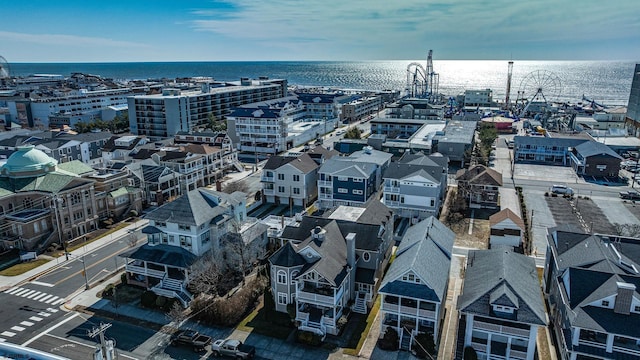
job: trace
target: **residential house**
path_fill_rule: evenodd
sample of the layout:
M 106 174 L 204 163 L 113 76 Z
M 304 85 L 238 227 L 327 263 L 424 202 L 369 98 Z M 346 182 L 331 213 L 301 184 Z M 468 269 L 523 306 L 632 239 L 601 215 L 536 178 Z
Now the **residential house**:
M 374 150 L 370 147 L 366 147 L 361 151 L 357 151 L 347 157 L 334 157 L 324 162 L 318 171 L 318 200 L 317 204 L 320 209 L 328 209 L 339 205 L 356 206 L 363 206 L 380 187 L 382 182 L 382 175 L 389 165 L 392 155 L 381 151 Z
M 569 155 L 572 167 L 578 175 L 595 177 L 600 178 L 604 177 L 617 178 L 620 168 L 620 164 L 623 158 L 606 145 L 595 141 L 586 141 L 573 148 Z
M 144 195 L 143 189 L 136 185 L 134 178 L 130 173 L 123 169 L 117 170 L 113 169 L 100 169 L 87 177 L 95 181 L 94 186 L 98 203 L 98 215 L 100 220 L 106 220 L 108 217 L 117 220 L 130 215 L 132 210 L 139 214 L 141 213 L 143 205 Z M 105 197 L 104 201 L 100 201 L 101 197 Z
M 445 312 L 445 304 L 447 293 L 452 252 L 455 234 L 432 215 L 407 229 L 396 251 L 395 258 L 383 280 L 379 291 L 381 295 L 381 333 L 385 333 L 390 328 L 396 331 L 400 339 L 400 348 L 404 350 L 411 350 L 416 335 L 420 333 L 426 333 L 433 337 L 434 343 L 438 344 L 440 329 Z
M 519 253 L 522 252 L 522 243 L 524 234 L 526 230 L 523 220 L 510 209 L 507 208 L 494 214 L 489 217 L 490 231 L 490 237 L 489 242 L 490 248 L 503 245 L 509 246 L 515 249 L 520 249 Z
M 184 144 L 186 143 L 198 145 L 206 145 L 220 151 L 216 151 L 212 163 L 206 164 L 207 169 L 212 166 L 214 168 L 208 170 L 210 177 L 213 172 L 220 172 L 225 173 L 229 171 L 242 170 L 242 167 L 238 160 L 238 152 L 227 133 L 223 132 L 199 132 L 189 133 L 179 132 L 174 139 L 175 144 Z M 202 154 L 202 152 L 193 152 Z M 221 158 L 221 162 L 218 163 Z
M 477 121 L 466 121 L 450 120 L 447 124 L 443 131 L 435 136 L 433 140 L 437 144 L 436 151 L 448 157 L 452 161 L 459 162 L 463 165 L 467 161 L 475 143 L 475 133 L 477 126 Z
M 268 159 L 263 168 L 261 180 L 263 187 L 263 197 L 266 203 L 283 204 L 293 206 L 301 206 L 305 208 L 314 202 L 317 197 L 317 172 L 319 165 L 306 153 L 299 156 L 272 156 Z
M 456 174 L 456 180 L 458 183 L 458 195 L 464 197 L 469 203 L 469 208 L 500 208 L 500 204 L 499 189 L 502 185 L 502 174 L 493 169 L 487 167 L 483 165 L 474 165 L 468 169 L 461 169 Z
M 191 301 L 192 297 L 186 287 L 189 282 L 189 269 L 196 261 L 207 252 L 220 250 L 222 237 L 246 219 L 246 194 L 239 192 L 228 194 L 201 188 L 190 191 L 173 201 L 163 205 L 144 216 L 150 222 L 142 231 L 147 237 L 147 243 L 122 255 L 126 260 L 125 272 L 129 283 L 145 287 L 159 295 L 176 298 L 185 306 Z
M 94 181 L 86 177 L 94 172 L 91 168 L 79 161 L 73 161 L 61 164 L 32 145 L 19 146 L 0 168 L 0 219 L 3 229 L 0 235 L 0 241 L 5 249 L 14 248 L 31 251 L 43 251 L 52 243 L 64 244 L 79 238 L 98 228 L 99 197 L 94 188 Z
M 204 186 L 204 161 L 205 157 L 203 155 L 169 148 L 156 152 L 151 155 L 151 159 L 157 164 L 168 168 L 180 175 L 180 184 L 183 193 Z
M 124 161 L 131 160 L 130 154 L 135 154 L 134 150 L 147 143 L 147 139 L 144 137 L 128 135 L 124 136 L 112 136 L 104 145 L 101 150 L 102 158 L 102 165 L 107 166 L 112 162 L 117 160 Z
M 393 221 L 392 212 L 382 204 L 374 201 L 366 208 L 359 208 L 340 206 L 325 217 L 305 216 L 297 226 L 287 226 L 282 232 L 283 246 L 269 258 L 271 273 L 271 287 L 277 311 L 286 312 L 288 306 L 294 306 L 299 329 L 311 331 L 322 335 L 339 333 L 338 322 L 348 304 L 352 301 L 351 310 L 360 313 L 366 313 L 373 304 L 382 275 L 390 258 L 393 241 Z
M 514 252 L 506 247 L 487 250 L 472 250 L 467 257 L 464 286 L 456 304 L 459 312 L 458 337 L 458 345 L 456 351 L 456 359 L 462 359 L 465 346 L 473 348 L 479 359 L 520 359 L 533 360 L 536 356 L 536 341 L 539 327 L 546 327 L 547 319 L 534 259 Z
M 405 153 L 398 161 L 392 162 L 385 172 L 382 202 L 394 211 L 396 215 L 400 217 L 414 219 L 418 221 L 428 217 L 438 215 L 447 190 L 448 158 L 438 154 L 430 155 Z
M 640 357 L 640 296 L 637 289 L 640 288 L 640 240 L 636 238 L 589 234 L 574 226 L 563 225 L 553 228 L 547 229 L 548 248 L 543 281 L 544 291 L 549 307 L 549 314 L 552 324 L 551 328 L 560 360 L 602 359 L 636 359 Z

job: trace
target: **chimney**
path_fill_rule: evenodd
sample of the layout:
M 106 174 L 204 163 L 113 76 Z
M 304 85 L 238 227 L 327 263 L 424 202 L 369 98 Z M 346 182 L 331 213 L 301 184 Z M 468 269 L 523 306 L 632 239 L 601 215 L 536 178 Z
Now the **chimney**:
M 325 230 L 319 226 L 317 226 L 311 231 L 311 235 L 314 240 L 318 240 L 320 242 L 324 241 L 325 238 L 326 230 Z
M 355 268 L 355 240 L 356 234 L 354 233 L 349 233 L 345 238 L 346 242 L 347 252 L 347 263 L 352 269 Z
M 636 288 L 633 284 L 621 282 L 617 282 L 617 293 L 615 301 L 614 310 L 615 313 L 620 314 L 629 315 L 630 313 L 633 296 Z

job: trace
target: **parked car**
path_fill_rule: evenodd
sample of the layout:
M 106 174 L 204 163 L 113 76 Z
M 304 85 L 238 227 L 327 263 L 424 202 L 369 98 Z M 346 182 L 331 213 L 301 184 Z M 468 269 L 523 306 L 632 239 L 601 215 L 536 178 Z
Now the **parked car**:
M 514 147 L 514 140 L 508 140 L 507 142 L 507 146 L 509 149 L 513 149 Z
M 571 195 L 575 194 L 574 193 L 573 189 L 564 185 L 553 185 L 551 188 L 551 192 L 554 194 Z
M 346 133 L 346 131 L 344 130 L 338 130 L 336 133 L 336 135 L 342 135 Z
M 255 347 L 248 345 L 242 343 L 242 341 L 234 339 L 228 339 L 226 340 L 216 340 L 211 346 L 212 351 L 215 356 L 227 356 L 232 357 L 238 359 L 251 359 L 255 357 Z
M 633 190 L 629 190 L 631 191 L 621 191 L 619 194 L 620 198 L 630 200 L 640 200 L 640 192 Z
M 201 334 L 194 330 L 182 330 L 173 334 L 171 341 L 172 346 L 184 345 L 193 347 L 194 351 L 204 350 L 206 346 L 210 344 L 212 340 L 209 336 Z

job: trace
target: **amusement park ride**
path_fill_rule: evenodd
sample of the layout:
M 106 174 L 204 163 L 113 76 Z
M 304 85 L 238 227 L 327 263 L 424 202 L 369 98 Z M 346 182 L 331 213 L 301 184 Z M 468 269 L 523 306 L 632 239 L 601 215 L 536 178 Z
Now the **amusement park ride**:
M 418 98 L 429 99 L 429 102 L 434 103 L 437 101 L 439 78 L 439 74 L 435 73 L 433 67 L 433 59 L 432 61 L 433 50 L 429 50 L 427 60 L 427 65 L 426 70 L 420 63 L 414 62 L 410 63 L 407 68 L 406 96 L 412 98 Z

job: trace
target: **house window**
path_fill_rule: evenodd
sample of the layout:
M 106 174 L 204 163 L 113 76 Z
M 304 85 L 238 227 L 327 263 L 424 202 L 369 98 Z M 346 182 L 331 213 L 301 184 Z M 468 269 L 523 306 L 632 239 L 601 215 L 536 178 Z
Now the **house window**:
M 430 202 L 430 206 L 433 207 L 435 206 L 435 199 L 432 198 Z
M 287 275 L 285 271 L 283 270 L 279 270 L 277 274 L 277 282 L 280 284 L 287 284 Z
M 634 306 L 634 312 L 640 312 L 640 306 Z
M 601 304 L 602 304 L 603 307 L 609 307 L 609 301 L 605 300 L 603 300 Z
M 363 259 L 366 263 L 367 262 L 370 260 L 370 256 L 369 252 L 364 252 L 363 255 Z
M 348 189 L 344 188 L 338 188 L 338 193 L 348 193 Z
M 356 195 L 361 195 L 364 193 L 362 192 L 364 191 L 355 189 L 351 191 L 353 192 L 352 193 Z
M 179 230 L 185 231 L 189 231 L 191 230 L 191 226 L 189 225 L 184 225 L 180 224 L 179 226 Z
M 178 238 L 180 238 L 180 242 L 181 246 L 187 247 L 191 247 L 192 243 L 191 237 L 189 236 L 184 236 L 182 235 Z
M 353 178 L 353 182 L 358 183 L 364 182 L 363 181 L 363 179 L 359 178 Z
M 166 222 L 156 222 L 156 226 L 159 227 L 166 227 Z
M 284 180 L 284 174 L 278 174 L 278 180 Z
M 293 175 L 293 181 L 297 181 L 296 182 L 300 181 L 300 176 L 298 175 Z
M 340 176 L 338 177 L 338 181 L 348 181 L 348 177 L 344 177 Z
M 299 195 L 300 193 L 300 189 L 298 188 L 293 188 L 293 194 Z
M 280 193 L 284 193 L 285 191 L 285 187 L 283 186 L 278 186 L 278 192 Z
M 278 304 L 283 305 L 287 305 L 288 303 L 288 295 L 285 293 L 278 292 Z

